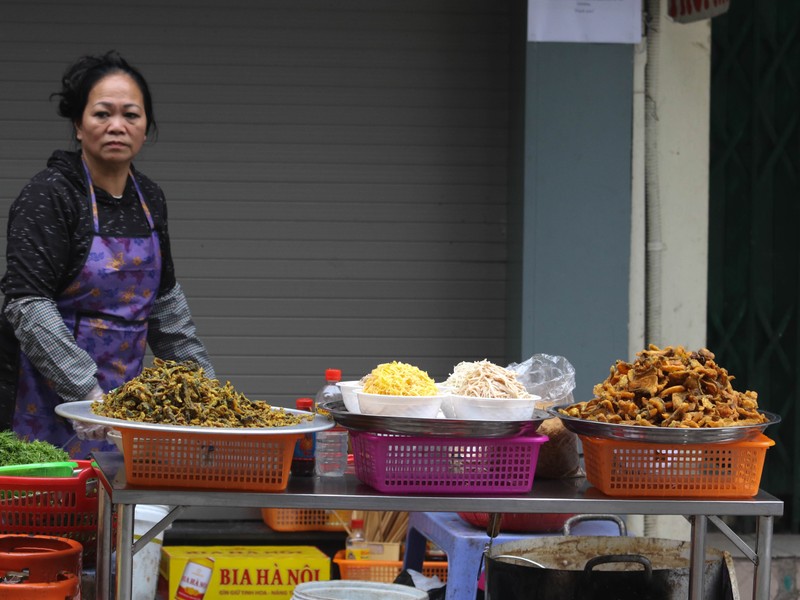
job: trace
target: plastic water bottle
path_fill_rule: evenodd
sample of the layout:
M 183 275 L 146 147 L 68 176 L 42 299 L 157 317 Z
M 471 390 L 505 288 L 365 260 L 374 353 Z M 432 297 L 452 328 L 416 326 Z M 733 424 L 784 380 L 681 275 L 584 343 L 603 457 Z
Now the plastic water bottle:
M 347 560 L 364 560 L 369 558 L 370 550 L 364 535 L 364 528 L 363 519 L 352 519 L 351 523 L 350 532 L 346 540 L 346 547 L 345 556 Z
M 315 459 L 315 471 L 316 475 L 328 477 L 342 476 L 346 472 L 348 453 L 348 433 L 346 429 L 336 425 L 333 429 L 317 432 L 316 436 Z M 341 379 L 341 371 L 337 369 L 327 369 L 325 373 L 326 382 L 316 395 L 317 406 L 324 406 L 325 402 L 341 399 L 341 391 L 337 384 Z

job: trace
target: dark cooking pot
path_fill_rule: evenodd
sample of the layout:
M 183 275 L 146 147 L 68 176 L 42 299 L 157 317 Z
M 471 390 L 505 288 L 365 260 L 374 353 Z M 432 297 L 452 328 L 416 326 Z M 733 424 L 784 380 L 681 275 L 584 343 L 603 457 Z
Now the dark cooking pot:
M 486 600 L 686 600 L 689 596 L 689 570 L 691 546 L 688 542 L 655 538 L 565 535 L 561 536 L 525 539 L 487 546 L 485 554 L 486 572 Z M 732 591 L 735 581 L 729 556 L 719 550 L 707 548 L 704 572 L 704 600 L 723 600 L 734 597 Z M 565 529 L 569 532 L 569 524 L 577 520 L 598 518 L 594 516 L 580 516 L 569 521 Z

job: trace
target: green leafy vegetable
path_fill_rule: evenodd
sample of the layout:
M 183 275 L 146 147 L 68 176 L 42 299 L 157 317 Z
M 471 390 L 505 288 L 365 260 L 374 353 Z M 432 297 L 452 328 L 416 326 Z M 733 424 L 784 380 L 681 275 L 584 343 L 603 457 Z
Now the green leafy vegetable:
M 36 441 L 28 442 L 17 437 L 13 431 L 2 431 L 0 435 L 0 466 L 68 461 L 70 458 L 67 452 L 45 441 Z

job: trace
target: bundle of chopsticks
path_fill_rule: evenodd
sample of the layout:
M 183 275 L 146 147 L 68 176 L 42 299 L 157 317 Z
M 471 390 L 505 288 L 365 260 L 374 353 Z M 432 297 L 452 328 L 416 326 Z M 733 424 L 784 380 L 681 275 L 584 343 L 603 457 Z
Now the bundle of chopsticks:
M 352 512 L 351 519 L 363 519 L 364 525 L 364 535 L 366 540 L 371 542 L 392 543 L 405 542 L 409 516 L 407 512 L 389 511 L 363 511 L 357 510 Z M 345 528 L 350 534 L 350 523 L 343 523 Z M 339 518 L 339 510 L 334 513 Z

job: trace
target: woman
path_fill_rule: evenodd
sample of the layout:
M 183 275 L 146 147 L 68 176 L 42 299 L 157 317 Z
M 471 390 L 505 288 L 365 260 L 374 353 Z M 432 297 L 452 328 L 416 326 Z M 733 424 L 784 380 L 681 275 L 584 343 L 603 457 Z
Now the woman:
M 97 398 L 141 373 L 147 343 L 155 356 L 167 359 L 196 361 L 212 379 L 215 375 L 203 344 L 197 337 L 186 298 L 176 280 L 170 251 L 165 196 L 159 187 L 131 164 L 156 124 L 146 79 L 114 51 L 102 56 L 84 56 L 64 72 L 58 113 L 71 121 L 78 152 L 55 151 L 48 161 L 47 168 L 33 177 L 10 208 L 7 237 L 7 271 L 0 284 L 5 297 L 0 322 L 0 429 L 11 427 L 25 438 L 44 440 L 64 448 L 76 459 L 104 446 L 103 442 L 79 439 L 91 436 L 92 428 L 77 423 L 78 436 L 70 423 L 54 414 L 56 404 Z

